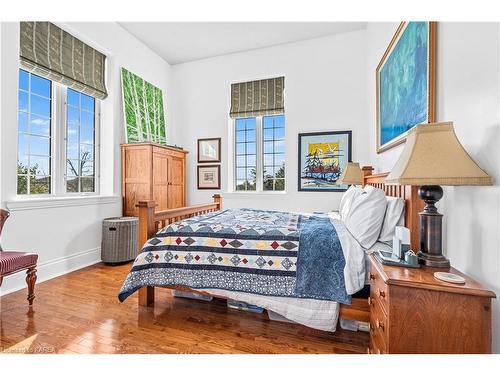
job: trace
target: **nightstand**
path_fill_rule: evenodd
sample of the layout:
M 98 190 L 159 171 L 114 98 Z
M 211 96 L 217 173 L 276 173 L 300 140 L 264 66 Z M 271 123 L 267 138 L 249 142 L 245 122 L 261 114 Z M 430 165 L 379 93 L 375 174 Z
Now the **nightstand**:
M 477 282 L 452 267 L 448 270 L 424 267 L 417 269 L 382 265 L 373 255 L 369 253 L 370 265 L 370 296 L 369 300 L 370 310 L 370 347 L 367 352 L 374 354 L 395 353 L 491 353 L 491 299 L 496 297 L 494 293 L 485 289 Z M 444 271 L 458 274 L 466 279 L 466 284 L 452 284 L 436 280 L 433 275 L 436 271 Z

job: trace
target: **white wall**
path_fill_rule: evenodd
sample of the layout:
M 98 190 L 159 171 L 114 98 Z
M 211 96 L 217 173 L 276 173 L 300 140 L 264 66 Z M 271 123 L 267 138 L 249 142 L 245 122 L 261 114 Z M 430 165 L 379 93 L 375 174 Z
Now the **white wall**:
M 14 209 L 4 229 L 2 241 L 3 249 L 13 249 L 35 251 L 39 254 L 39 267 L 38 276 L 41 281 L 100 260 L 101 222 L 104 217 L 121 215 L 121 177 L 119 144 L 125 142 L 121 98 L 120 67 L 125 67 L 162 89 L 166 99 L 167 134 L 171 130 L 169 114 L 170 65 L 116 23 L 56 23 L 61 27 L 107 55 L 107 87 L 109 95 L 101 104 L 101 194 L 106 198 L 98 199 L 84 199 L 80 201 L 60 201 L 57 207 L 38 207 L 9 203 L 16 200 L 17 110 L 17 91 L 19 44 L 19 23 L 2 23 L 0 31 L 1 42 L 0 79 L 1 84 L 0 95 L 1 142 L 0 155 L 0 201 L 2 206 L 9 206 Z M 23 275 L 19 274 L 5 279 L 2 286 L 2 294 L 12 291 L 25 286 Z
M 440 210 L 444 215 L 444 249 L 453 266 L 477 279 L 500 297 L 500 235 L 500 153 L 500 28 L 498 23 L 438 23 L 437 44 L 437 121 L 453 120 L 457 136 L 475 161 L 493 177 L 494 187 L 445 187 L 444 197 L 440 203 Z M 367 29 L 367 69 L 369 121 L 371 159 L 380 172 L 390 170 L 399 156 L 403 146 L 396 147 L 377 156 L 375 146 L 375 70 L 398 25 L 397 23 L 370 23 Z M 500 299 L 493 301 L 493 343 L 495 352 L 500 353 Z
M 367 132 L 365 58 L 365 31 L 350 33 L 228 55 L 172 66 L 174 107 L 173 112 L 173 121 L 182 132 L 182 136 L 175 140 L 191 152 L 188 157 L 188 199 L 191 204 L 211 201 L 211 195 L 219 191 L 198 191 L 196 185 L 196 143 L 198 138 L 213 137 L 222 137 L 222 193 L 226 207 L 252 207 L 269 209 L 321 211 L 337 208 L 342 193 L 297 192 L 297 152 L 298 133 L 331 130 L 353 130 L 353 160 L 366 163 L 369 157 Z M 228 161 L 232 154 L 228 150 L 230 94 L 230 83 L 273 77 L 285 75 L 286 149 L 286 194 L 276 194 L 228 193 Z

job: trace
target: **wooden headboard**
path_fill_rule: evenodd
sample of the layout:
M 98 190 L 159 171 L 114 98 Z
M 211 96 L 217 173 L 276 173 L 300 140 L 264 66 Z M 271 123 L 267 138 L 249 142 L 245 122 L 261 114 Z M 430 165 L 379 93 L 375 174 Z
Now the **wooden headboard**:
M 419 213 L 424 209 L 424 203 L 418 196 L 418 186 L 402 185 L 386 185 L 384 181 L 389 173 L 387 172 L 384 173 L 372 174 L 374 168 L 370 166 L 365 166 L 362 168 L 364 176 L 364 185 L 370 185 L 383 190 L 387 196 L 397 197 L 402 198 L 405 202 L 405 226 L 410 230 L 411 242 L 411 248 L 414 250 L 420 250 L 420 236 Z

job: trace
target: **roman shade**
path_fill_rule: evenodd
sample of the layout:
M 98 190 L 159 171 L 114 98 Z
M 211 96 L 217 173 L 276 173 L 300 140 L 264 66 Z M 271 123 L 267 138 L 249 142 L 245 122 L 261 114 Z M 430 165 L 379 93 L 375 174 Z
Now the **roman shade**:
M 270 115 L 284 113 L 284 98 L 283 94 L 284 88 L 284 77 L 275 78 L 231 84 L 231 103 L 230 118 Z
M 105 62 L 106 56 L 50 22 L 20 22 L 20 61 L 22 68 L 48 79 L 61 83 L 71 88 L 99 99 L 107 98 L 107 92 L 105 84 Z

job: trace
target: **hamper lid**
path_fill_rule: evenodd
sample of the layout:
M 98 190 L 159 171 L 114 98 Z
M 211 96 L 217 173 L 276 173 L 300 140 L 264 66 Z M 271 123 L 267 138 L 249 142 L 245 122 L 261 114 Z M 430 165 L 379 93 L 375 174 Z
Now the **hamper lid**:
M 129 222 L 138 221 L 138 218 L 136 217 L 112 217 L 110 218 L 106 218 L 102 220 L 105 222 Z

